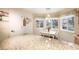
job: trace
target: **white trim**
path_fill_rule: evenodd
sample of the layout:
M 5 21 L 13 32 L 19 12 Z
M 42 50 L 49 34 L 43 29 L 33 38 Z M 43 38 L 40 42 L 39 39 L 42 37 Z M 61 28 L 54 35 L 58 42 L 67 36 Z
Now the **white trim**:
M 62 29 L 62 19 L 66 19 L 70 17 L 75 17 L 75 15 L 66 15 L 68 16 L 64 16 L 60 18 L 60 30 L 68 32 L 74 33 L 74 31 L 71 31 L 67 29 L 68 30 Z
M 74 31 L 72 31 L 61 29 L 61 30 L 65 32 L 69 32 L 74 33 Z

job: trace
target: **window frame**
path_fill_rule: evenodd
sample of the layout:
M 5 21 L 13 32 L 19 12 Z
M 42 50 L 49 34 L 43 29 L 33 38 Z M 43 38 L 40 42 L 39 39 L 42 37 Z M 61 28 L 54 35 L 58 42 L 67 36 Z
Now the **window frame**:
M 37 18 L 35 22 L 36 22 L 36 27 L 37 28 L 43 28 L 45 27 L 44 20 L 45 19 L 42 19 L 38 18 L 40 19 Z M 40 27 L 41 25 L 40 26 L 41 22 L 40 21 L 43 21 L 43 27 Z M 38 20 L 39 22 L 38 27 L 37 26 L 37 22 L 36 21 Z
M 68 27 L 69 26 L 67 22 L 67 29 L 63 29 L 62 26 L 63 28 L 62 24 L 63 26 L 62 21 L 63 19 L 67 19 L 73 17 L 74 17 L 75 20 L 75 15 L 68 15 L 66 16 L 62 16 L 60 19 L 60 29 L 63 31 L 74 33 L 74 24 L 73 27 L 73 31 L 69 30 Z M 67 21 L 68 23 L 68 20 Z M 74 20 L 73 19 L 73 21 L 74 21 Z
M 51 29 L 57 30 L 59 27 L 59 20 L 58 19 L 60 18 L 52 18 L 51 21 Z M 57 25 L 57 29 L 56 27 L 54 28 L 53 29 L 52 21 L 53 21 L 56 20 L 58 24 Z
M 43 27 L 40 27 L 40 26 L 40 24 L 38 25 L 39 27 L 37 27 L 37 24 L 36 27 L 37 28 L 47 28 L 49 25 L 47 27 L 47 22 L 51 23 L 50 24 L 51 29 L 57 30 L 59 26 L 59 20 L 58 19 L 60 18 L 47 18 L 49 19 L 41 18 L 37 18 L 36 21 L 39 20 L 37 21 L 43 21 Z M 53 20 L 57 20 L 58 24 L 57 28 L 53 28 L 52 21 Z M 36 23 L 37 23 L 38 22 L 36 22 Z

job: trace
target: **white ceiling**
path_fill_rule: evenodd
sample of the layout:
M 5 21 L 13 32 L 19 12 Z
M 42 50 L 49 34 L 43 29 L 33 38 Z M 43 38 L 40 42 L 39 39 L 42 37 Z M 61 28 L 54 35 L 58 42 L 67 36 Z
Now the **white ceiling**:
M 65 8 L 28 8 L 25 10 L 29 10 L 28 11 L 33 13 L 36 14 L 44 14 L 57 12 L 63 10 Z

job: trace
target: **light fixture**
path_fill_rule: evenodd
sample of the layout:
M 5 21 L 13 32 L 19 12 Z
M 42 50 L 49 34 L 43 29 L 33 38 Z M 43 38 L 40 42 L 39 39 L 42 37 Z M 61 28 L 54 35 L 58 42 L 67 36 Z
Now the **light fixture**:
M 50 10 L 52 8 L 46 8 L 46 10 Z
M 46 20 L 50 18 L 50 14 L 47 14 L 46 19 L 45 17 Z
M 51 8 L 45 8 L 47 13 L 46 12 L 47 16 L 46 14 L 46 19 L 50 18 L 50 14 L 47 12 L 49 12 Z
M 50 17 L 49 13 L 47 16 L 48 17 Z

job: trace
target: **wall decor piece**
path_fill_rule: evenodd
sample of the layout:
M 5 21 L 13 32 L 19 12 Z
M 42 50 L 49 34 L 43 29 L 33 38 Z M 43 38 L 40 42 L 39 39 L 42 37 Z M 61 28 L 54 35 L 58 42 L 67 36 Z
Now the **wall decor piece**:
M 30 18 L 26 17 L 26 23 L 28 24 L 30 22 Z
M 1 18 L 3 17 L 7 17 L 9 13 L 8 12 L 0 11 L 0 21 L 4 20 Z
M 30 18 L 26 17 L 24 17 L 23 22 L 23 26 L 27 26 L 25 25 L 28 24 L 30 22 Z
M 26 19 L 24 17 L 23 22 L 23 26 L 26 26 Z

